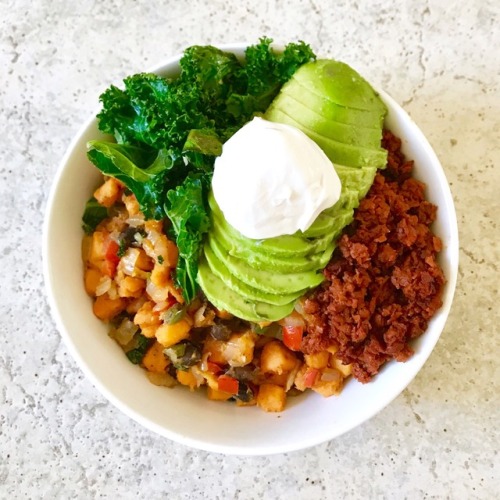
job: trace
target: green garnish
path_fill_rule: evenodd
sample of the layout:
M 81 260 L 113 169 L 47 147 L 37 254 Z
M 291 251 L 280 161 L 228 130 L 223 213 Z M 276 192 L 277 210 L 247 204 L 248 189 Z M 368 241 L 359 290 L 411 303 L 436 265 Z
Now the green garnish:
M 150 347 L 154 340 L 146 337 L 139 333 L 134 335 L 133 343 L 135 347 L 126 352 L 126 355 L 130 361 L 134 364 L 140 364 L 142 361 L 149 347 Z

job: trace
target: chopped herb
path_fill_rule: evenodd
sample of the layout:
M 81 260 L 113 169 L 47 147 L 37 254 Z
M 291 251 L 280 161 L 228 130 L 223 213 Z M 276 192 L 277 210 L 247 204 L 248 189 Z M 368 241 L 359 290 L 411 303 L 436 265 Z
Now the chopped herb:
M 163 319 L 164 323 L 171 325 L 179 322 L 185 316 L 186 312 L 186 307 L 179 303 L 176 303 L 169 308 L 163 315 Z
M 134 344 L 137 346 L 130 350 L 126 354 L 129 360 L 134 364 L 140 364 L 142 361 L 149 347 L 150 347 L 154 340 L 146 337 L 139 333 L 134 335 Z
M 164 354 L 169 358 L 172 363 L 178 370 L 185 371 L 189 369 L 189 367 L 193 366 L 201 360 L 201 352 L 199 347 L 188 341 L 183 341 L 164 350 Z
M 157 260 L 159 264 L 163 264 L 164 263 L 164 259 L 162 255 L 158 255 Z

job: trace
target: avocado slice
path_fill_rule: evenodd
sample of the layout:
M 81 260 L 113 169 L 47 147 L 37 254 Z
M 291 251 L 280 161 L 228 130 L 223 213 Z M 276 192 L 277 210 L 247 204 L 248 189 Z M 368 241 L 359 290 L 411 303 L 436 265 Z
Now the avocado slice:
M 370 148 L 379 148 L 382 140 L 382 130 L 379 128 L 369 128 L 346 124 L 337 121 L 323 116 L 319 114 L 312 108 L 306 106 L 293 98 L 282 93 L 273 101 L 273 108 L 280 110 L 294 119 L 306 128 L 314 131 L 326 137 L 345 144 Z
M 235 257 L 245 260 L 248 264 L 257 269 L 272 269 L 280 273 L 299 272 L 315 270 L 325 267 L 331 257 L 335 246 L 332 240 L 323 252 L 318 253 L 306 256 L 294 256 L 280 257 L 269 253 L 255 252 L 250 247 L 243 245 L 235 245 L 233 240 L 216 223 L 212 225 L 212 232 L 215 237 L 229 254 Z
M 242 259 L 229 255 L 210 232 L 207 241 L 216 256 L 228 270 L 228 272 L 234 275 L 240 280 L 253 287 L 274 294 L 287 294 L 318 286 L 325 279 L 322 274 L 315 271 L 309 271 L 290 273 L 277 273 L 272 270 L 257 269 L 252 267 Z
M 297 81 L 290 81 L 284 84 L 278 95 L 275 99 L 280 99 L 284 96 L 297 101 L 327 119 L 350 125 L 355 125 L 356 127 L 371 128 L 378 130 L 382 128 L 384 120 L 384 114 L 378 111 L 368 110 L 361 110 L 342 106 L 314 92 Z
M 359 200 L 363 199 L 373 183 L 377 171 L 377 167 L 370 167 L 354 168 L 336 164 L 335 169 L 342 183 L 342 190 L 347 189 L 357 190 L 358 198 Z M 342 198 L 342 191 L 341 196 Z
M 347 64 L 339 61 L 328 59 L 318 59 L 307 63 L 298 68 L 290 80 L 298 82 L 303 86 L 315 93 L 326 98 L 339 105 L 354 109 L 372 111 L 378 111 L 384 116 L 387 110 L 385 105 L 371 86 L 363 77 Z
M 340 164 L 353 167 L 369 166 L 382 167 L 386 164 L 387 156 L 387 151 L 380 147 L 376 149 L 344 144 L 326 137 L 306 127 L 279 109 L 272 104 L 266 112 L 265 116 L 268 120 L 286 124 L 293 126 L 301 130 L 319 145 L 334 164 Z
M 204 244 L 204 253 L 208 264 L 213 274 L 220 278 L 228 288 L 236 292 L 244 298 L 253 301 L 258 301 L 280 306 L 288 304 L 298 298 L 305 293 L 305 289 L 289 294 L 276 294 L 268 293 L 251 286 L 240 280 L 233 274 L 229 272 L 228 268 L 221 262 L 213 251 L 209 244 Z
M 208 200 L 211 211 L 212 224 L 218 226 L 235 244 L 245 246 L 257 253 L 279 255 L 285 257 L 293 257 L 308 256 L 320 252 L 325 251 L 328 245 L 331 240 L 328 236 L 314 239 L 308 239 L 297 234 L 293 235 L 286 235 L 273 238 L 257 240 L 248 238 L 243 235 L 227 222 L 216 202 L 212 191 L 208 196 Z
M 268 321 L 276 321 L 290 314 L 294 310 L 295 301 L 280 306 L 274 305 L 259 301 L 251 301 L 244 298 L 236 292 L 225 285 L 223 281 L 212 272 L 204 256 L 203 256 L 199 263 L 197 278 L 198 283 L 204 292 L 208 300 L 219 309 L 229 311 L 236 316 L 242 319 L 255 322 Z

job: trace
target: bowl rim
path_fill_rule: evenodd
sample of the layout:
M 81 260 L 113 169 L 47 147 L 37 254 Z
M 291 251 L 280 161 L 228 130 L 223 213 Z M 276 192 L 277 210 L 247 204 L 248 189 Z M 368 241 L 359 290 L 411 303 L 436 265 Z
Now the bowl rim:
M 319 435 L 305 443 L 293 441 L 286 445 L 265 447 L 259 446 L 254 447 L 222 445 L 206 440 L 197 439 L 171 430 L 154 422 L 140 414 L 119 398 L 98 378 L 77 348 L 65 326 L 53 288 L 52 271 L 50 259 L 50 224 L 55 208 L 54 204 L 61 179 L 71 156 L 82 137 L 96 122 L 96 111 L 87 118 L 72 138 L 59 164 L 48 194 L 42 231 L 42 250 L 44 285 L 53 320 L 71 355 L 85 375 L 103 396 L 122 412 L 146 428 L 162 436 L 187 446 L 211 452 L 244 456 L 259 456 L 303 450 L 331 440 L 344 434 L 372 418 L 391 403 L 413 380 L 428 359 L 441 335 L 450 311 L 456 289 L 459 253 L 458 225 L 451 191 L 443 168 L 431 145 L 418 126 L 404 109 L 387 93 L 374 87 L 388 106 L 399 113 L 417 138 L 416 142 L 424 149 L 424 153 L 439 167 L 436 172 L 449 216 L 448 221 L 450 234 L 449 245 L 451 251 L 450 258 L 450 275 L 446 277 L 446 299 L 439 311 L 439 315 L 444 317 L 442 327 L 432 343 L 427 345 L 426 353 L 413 368 L 410 376 L 399 382 L 388 398 L 384 398 L 368 413 L 339 432 L 333 432 L 329 435 Z M 174 64 L 178 64 L 183 53 L 179 53 L 151 67 L 146 71 L 161 74 Z M 219 48 L 241 55 L 249 44 L 245 43 L 213 45 Z

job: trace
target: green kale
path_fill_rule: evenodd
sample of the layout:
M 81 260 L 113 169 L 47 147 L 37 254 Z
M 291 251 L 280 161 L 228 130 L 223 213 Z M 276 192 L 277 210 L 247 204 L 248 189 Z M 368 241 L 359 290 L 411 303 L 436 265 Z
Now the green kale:
M 203 237 L 210 227 L 207 205 L 207 195 L 210 181 L 210 177 L 206 174 L 190 174 L 183 183 L 176 188 L 168 192 L 165 204 L 165 211 L 172 224 L 175 239 L 179 252 L 179 261 L 176 271 L 176 282 L 181 289 L 186 302 L 192 300 L 197 290 L 197 283 L 196 279 L 198 268 L 198 263 L 202 248 Z
M 98 203 L 96 199 L 93 197 L 87 201 L 82 219 L 82 226 L 86 234 L 90 234 L 94 232 L 98 224 L 108 216 L 108 209 Z
M 167 151 L 142 150 L 135 146 L 102 141 L 90 141 L 87 146 L 88 150 L 87 154 L 89 159 L 106 175 L 114 177 L 124 183 L 126 187 L 134 193 L 146 217 L 160 219 L 165 216 L 162 207 L 168 185 L 167 180 L 167 172 L 173 168 L 174 161 Z

